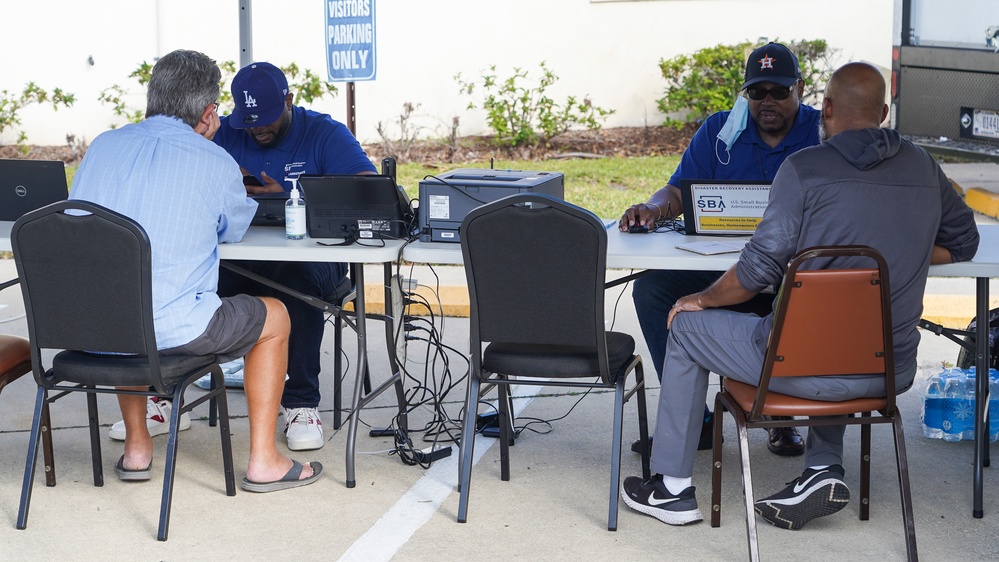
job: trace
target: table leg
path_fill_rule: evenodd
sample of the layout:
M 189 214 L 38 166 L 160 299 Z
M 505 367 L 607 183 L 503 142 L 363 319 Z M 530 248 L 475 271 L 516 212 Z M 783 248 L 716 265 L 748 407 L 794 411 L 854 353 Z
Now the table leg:
M 973 518 L 983 518 L 983 468 L 989 465 L 989 426 L 988 421 L 990 350 L 989 331 L 989 277 L 980 277 L 975 280 L 977 284 L 976 295 L 976 385 L 975 440 L 973 471 Z
M 351 488 L 356 486 L 354 460 L 355 454 L 356 438 L 359 421 L 359 413 L 362 397 L 364 374 L 367 368 L 366 329 L 363 264 L 351 263 L 350 267 L 352 278 L 357 289 L 354 305 L 356 314 L 357 334 L 357 348 L 356 375 L 352 405 L 348 421 L 348 431 L 346 447 L 346 487 Z

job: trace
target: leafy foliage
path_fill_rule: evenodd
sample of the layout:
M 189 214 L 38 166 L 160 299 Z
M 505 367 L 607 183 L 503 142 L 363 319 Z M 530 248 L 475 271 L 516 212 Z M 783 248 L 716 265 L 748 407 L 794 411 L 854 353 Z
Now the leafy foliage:
M 66 92 L 59 88 L 54 88 L 51 93 L 39 87 L 33 82 L 28 82 L 21 92 L 11 92 L 5 89 L 0 92 L 0 134 L 9 129 L 15 129 L 18 135 L 17 144 L 23 150 L 27 149 L 27 134 L 20 129 L 21 119 L 19 112 L 25 107 L 32 104 L 50 104 L 54 110 L 58 110 L 60 106 L 70 108 L 76 100 L 74 94 Z
M 281 68 L 288 80 L 290 90 L 296 95 L 295 100 L 296 105 L 310 104 L 326 96 L 334 97 L 338 92 L 337 88 L 331 83 L 324 81 L 310 69 L 303 69 L 293 62 Z M 136 123 L 143 119 L 144 110 L 127 107 L 126 97 L 131 93 L 116 83 L 100 92 L 98 101 L 106 105 L 111 105 L 113 113 L 117 116 L 125 118 L 127 122 Z M 234 106 L 230 89 L 228 85 L 238 70 L 235 61 L 228 60 L 219 64 L 222 75 L 220 97 L 220 114 L 230 114 Z M 153 65 L 144 61 L 127 77 L 136 80 L 143 91 L 151 76 Z
M 506 78 L 499 77 L 495 65 L 481 75 L 481 83 L 463 80 L 460 73 L 454 77 L 459 85 L 461 93 L 474 97 L 467 109 L 476 109 L 477 102 L 473 99 L 480 87 L 485 97 L 478 104 L 488 113 L 487 122 L 496 135 L 495 142 L 502 145 L 517 146 L 535 146 L 551 139 L 576 126 L 583 126 L 589 129 L 599 129 L 601 120 L 615 111 L 594 106 L 588 98 L 579 99 L 570 95 L 561 106 L 545 94 L 546 90 L 559 79 L 542 60 L 540 67 L 542 77 L 531 87 L 527 69 L 515 68 L 513 74 Z
M 682 54 L 667 60 L 661 59 L 659 65 L 662 74 L 667 83 L 664 97 L 656 101 L 659 110 L 667 115 L 664 124 L 679 127 L 686 121 L 701 121 L 715 112 L 730 109 L 740 90 L 744 77 L 746 58 L 755 46 L 747 41 L 732 45 L 718 45 L 701 49 L 691 54 Z M 833 69 L 831 63 L 840 49 L 830 49 L 825 39 L 811 40 L 797 40 L 784 43 L 798 56 L 799 64 L 805 84 L 803 103 L 818 103 Z M 679 112 L 686 112 L 685 121 L 669 116 Z

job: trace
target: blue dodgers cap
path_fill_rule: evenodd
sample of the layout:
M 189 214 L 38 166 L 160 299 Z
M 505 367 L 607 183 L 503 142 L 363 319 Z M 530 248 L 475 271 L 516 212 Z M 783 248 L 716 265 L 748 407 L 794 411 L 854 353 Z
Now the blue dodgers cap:
M 770 82 L 789 87 L 795 84 L 801 77 L 797 57 L 785 46 L 776 42 L 772 42 L 758 48 L 751 53 L 747 61 L 743 89 L 760 82 Z
M 284 110 L 286 97 L 288 93 L 288 84 L 285 75 L 278 67 L 266 62 L 255 62 L 241 69 L 233 79 L 231 89 L 235 107 L 227 122 L 234 128 L 239 129 L 266 126 L 278 120 Z

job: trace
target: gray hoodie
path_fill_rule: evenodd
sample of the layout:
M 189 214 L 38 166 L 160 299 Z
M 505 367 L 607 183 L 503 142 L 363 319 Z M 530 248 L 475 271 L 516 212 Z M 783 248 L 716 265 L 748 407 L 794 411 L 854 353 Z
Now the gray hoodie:
M 842 132 L 815 147 L 804 149 L 790 156 L 776 174 L 766 212 L 754 236 L 744 249 L 737 266 L 738 279 L 746 290 L 757 291 L 780 282 L 790 258 L 801 249 L 821 245 L 869 245 L 883 254 L 889 266 L 895 357 L 898 374 L 913 372 L 919 335 L 917 331 L 932 245 L 947 247 L 956 262 L 973 259 L 980 241 L 972 212 L 965 204 L 929 153 L 905 140 L 893 129 L 867 129 Z M 911 385 L 911 376 L 896 381 L 900 390 Z M 760 327 L 769 331 L 770 321 Z M 837 267 L 826 263 L 814 267 Z

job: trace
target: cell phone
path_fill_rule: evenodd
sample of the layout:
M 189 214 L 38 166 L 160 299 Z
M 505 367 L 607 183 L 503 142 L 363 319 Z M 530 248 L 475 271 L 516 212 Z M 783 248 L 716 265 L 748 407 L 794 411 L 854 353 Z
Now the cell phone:
M 244 185 L 253 186 L 261 186 L 265 185 L 253 175 L 249 174 L 243 176 L 243 181 Z

